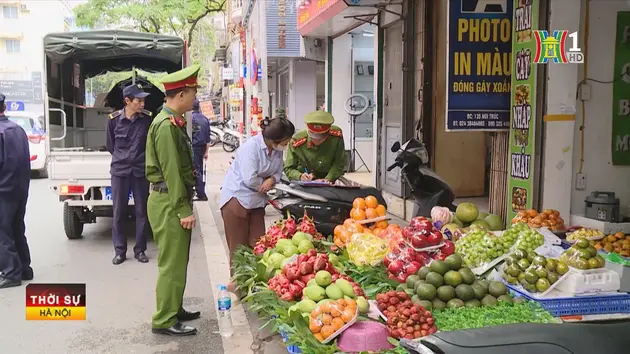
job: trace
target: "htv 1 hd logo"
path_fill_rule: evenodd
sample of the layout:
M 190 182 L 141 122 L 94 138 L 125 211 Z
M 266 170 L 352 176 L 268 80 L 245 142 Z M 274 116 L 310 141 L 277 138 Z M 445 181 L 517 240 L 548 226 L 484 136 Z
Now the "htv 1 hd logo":
M 534 32 L 536 44 L 536 53 L 533 59 L 533 63 L 540 64 L 545 64 L 550 62 L 563 64 L 570 63 L 584 63 L 584 56 L 578 45 L 578 32 L 569 33 L 567 30 L 555 30 L 551 36 L 547 30 L 538 30 Z M 566 45 L 569 38 L 571 41 L 571 46 L 567 50 Z

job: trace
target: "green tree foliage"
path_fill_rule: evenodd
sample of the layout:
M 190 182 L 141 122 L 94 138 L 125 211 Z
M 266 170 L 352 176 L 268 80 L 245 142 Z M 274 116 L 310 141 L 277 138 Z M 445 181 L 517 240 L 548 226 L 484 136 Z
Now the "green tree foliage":
M 208 87 L 207 77 L 208 65 L 216 48 L 216 39 L 213 26 L 204 20 L 207 16 L 224 11 L 226 0 L 91 0 L 74 8 L 77 26 L 90 28 L 109 27 L 113 26 L 125 29 L 145 32 L 175 35 L 186 40 L 192 62 L 201 65 L 202 71 L 199 77 L 200 84 Z M 130 72 L 124 73 L 108 73 L 92 79 L 92 86 L 95 94 L 109 90 L 113 84 L 130 76 Z
M 190 48 L 194 40 L 194 33 L 201 20 L 211 14 L 224 11 L 226 0 L 181 0 L 177 1 L 171 0 L 90 0 L 86 3 L 76 6 L 74 10 L 77 26 L 93 28 L 99 26 L 115 25 L 125 28 L 154 33 L 173 34 L 186 40 Z

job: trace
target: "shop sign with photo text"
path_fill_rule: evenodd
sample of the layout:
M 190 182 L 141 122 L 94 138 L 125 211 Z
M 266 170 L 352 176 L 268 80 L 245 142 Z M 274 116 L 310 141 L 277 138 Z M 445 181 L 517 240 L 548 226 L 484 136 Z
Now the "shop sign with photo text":
M 447 74 L 446 131 L 500 131 L 509 129 L 512 55 L 512 28 L 513 0 L 496 1 L 464 0 L 449 0 L 447 57 L 448 55 Z
M 614 80 L 613 85 L 612 131 L 612 161 L 613 165 L 630 165 L 630 48 L 628 44 L 630 43 L 630 12 L 617 12 L 617 18 L 614 71 L 613 76 Z
M 510 119 L 508 172 L 509 172 L 507 196 L 508 203 L 507 220 L 511 220 L 519 211 L 531 209 L 533 204 L 534 188 L 534 166 L 536 126 L 536 102 L 537 66 L 533 61 L 537 51 L 537 42 L 535 38 L 535 33 L 538 25 L 539 2 L 530 0 L 514 0 L 514 23 L 512 36 L 514 57 L 512 69 L 511 112 Z
M 309 32 L 328 21 L 347 7 L 346 3 L 342 0 L 297 0 L 298 15 L 297 18 L 297 29 L 303 36 L 307 36 Z

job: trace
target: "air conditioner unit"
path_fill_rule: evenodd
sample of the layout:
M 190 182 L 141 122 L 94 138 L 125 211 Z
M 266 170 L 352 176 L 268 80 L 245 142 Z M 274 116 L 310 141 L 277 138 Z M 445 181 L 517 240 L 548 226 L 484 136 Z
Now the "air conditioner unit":
M 20 7 L 20 11 L 24 12 L 29 11 L 27 6 L 25 5 L 27 4 L 21 4 Z

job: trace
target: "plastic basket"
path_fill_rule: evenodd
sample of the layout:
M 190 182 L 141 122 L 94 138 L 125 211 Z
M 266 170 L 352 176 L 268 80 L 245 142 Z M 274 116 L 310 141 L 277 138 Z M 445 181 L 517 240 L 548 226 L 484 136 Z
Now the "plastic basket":
M 617 292 L 620 288 L 620 279 L 619 274 L 611 270 L 605 268 L 601 268 L 585 270 L 570 268 L 570 271 L 566 274 L 567 278 L 562 281 L 558 281 L 557 289 L 563 292 L 571 294 L 592 294 L 608 292 Z
M 300 348 L 298 346 L 292 345 L 288 345 L 287 347 L 288 353 L 293 354 L 297 354 L 302 353 Z M 285 331 L 280 331 L 280 334 L 283 342 L 285 343 L 288 341 L 288 337 Z
M 546 310 L 556 317 L 574 315 L 587 315 L 602 314 L 625 313 L 630 313 L 630 294 L 621 293 L 602 295 L 567 297 L 551 297 L 547 299 L 534 298 L 508 283 L 507 285 L 509 289 L 518 296 L 521 296 L 529 300 L 536 301 Z

